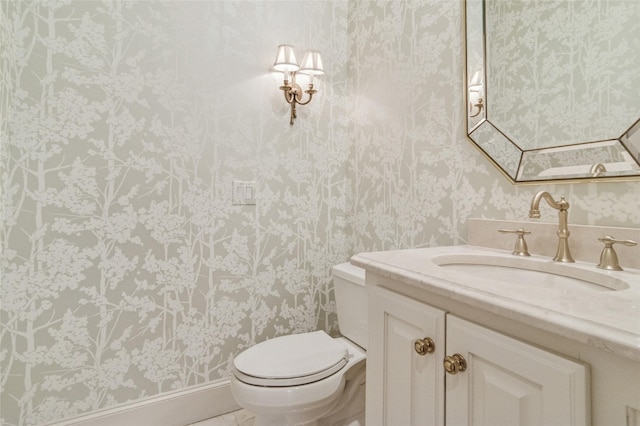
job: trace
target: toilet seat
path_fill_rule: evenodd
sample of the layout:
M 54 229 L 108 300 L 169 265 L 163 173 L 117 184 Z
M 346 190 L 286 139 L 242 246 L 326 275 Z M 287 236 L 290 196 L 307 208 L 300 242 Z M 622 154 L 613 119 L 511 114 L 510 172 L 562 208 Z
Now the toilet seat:
M 345 345 L 332 338 L 323 331 L 312 332 L 278 337 L 261 343 L 250 348 L 238 355 L 234 360 L 234 375 L 242 382 L 253 385 L 269 387 L 296 386 L 316 382 L 332 375 L 339 371 L 348 363 L 348 351 Z

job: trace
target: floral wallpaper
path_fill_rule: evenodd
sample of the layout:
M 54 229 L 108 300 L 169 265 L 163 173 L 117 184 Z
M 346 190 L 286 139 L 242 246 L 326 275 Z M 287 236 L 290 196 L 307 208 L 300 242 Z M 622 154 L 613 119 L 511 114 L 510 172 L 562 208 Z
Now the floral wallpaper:
M 229 376 L 232 357 L 245 348 L 275 335 L 319 329 L 337 332 L 330 268 L 358 251 L 465 243 L 467 218 L 524 219 L 533 191 L 542 188 L 569 198 L 573 223 L 640 226 L 640 182 L 513 187 L 465 138 L 462 93 L 461 3 L 457 1 L 139 1 L 3 1 L 0 31 L 2 146 L 2 262 L 0 350 L 1 425 L 37 425 Z M 269 72 L 277 44 L 283 43 L 322 51 L 325 69 L 312 104 L 299 108 L 297 121 L 290 127 L 278 76 Z M 256 206 L 232 205 L 232 181 L 256 181 Z M 555 212 L 542 210 L 543 218 L 555 222 Z
M 349 84 L 354 106 L 351 121 L 353 146 L 349 165 L 354 207 L 353 218 L 354 252 L 466 243 L 467 218 L 526 220 L 531 198 L 539 190 L 547 190 L 555 197 L 565 196 L 571 205 L 569 216 L 570 223 L 596 225 L 640 227 L 640 180 L 617 183 L 553 184 L 534 186 L 512 186 L 466 138 L 463 81 L 462 2 L 433 0 L 429 1 L 354 1 L 349 3 Z M 541 211 L 543 222 L 557 222 L 557 212 L 544 205 Z
M 625 133 L 640 118 L 640 75 L 637 71 L 640 61 L 636 53 L 640 48 L 640 2 L 633 0 L 519 1 L 487 1 L 486 19 L 487 41 L 487 90 L 491 91 L 491 120 L 524 150 L 587 141 L 614 139 Z
M 34 425 L 229 376 L 232 357 L 245 348 L 274 335 L 322 329 L 337 332 L 330 266 L 348 259 L 346 159 L 348 155 L 344 76 L 346 68 L 346 2 L 199 2 L 67 1 L 2 1 L 2 233 L 1 424 Z M 312 104 L 300 109 L 295 127 L 289 127 L 287 107 L 278 88 L 282 83 L 270 70 L 278 44 L 287 42 L 325 52 L 327 76 L 318 83 L 320 92 Z M 233 180 L 256 181 L 256 206 L 233 206 L 231 196 Z

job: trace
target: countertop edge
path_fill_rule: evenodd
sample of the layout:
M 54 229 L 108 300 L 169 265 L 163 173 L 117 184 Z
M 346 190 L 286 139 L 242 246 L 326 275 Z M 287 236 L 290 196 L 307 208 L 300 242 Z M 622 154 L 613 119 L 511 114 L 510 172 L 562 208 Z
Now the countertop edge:
M 402 268 L 376 259 L 367 258 L 367 252 L 354 255 L 350 260 L 352 264 L 385 277 L 399 281 L 404 284 L 461 302 L 500 316 L 518 321 L 528 325 L 587 345 L 620 356 L 640 362 L 640 335 L 606 325 L 562 313 L 483 291 L 475 288 L 451 281 Z

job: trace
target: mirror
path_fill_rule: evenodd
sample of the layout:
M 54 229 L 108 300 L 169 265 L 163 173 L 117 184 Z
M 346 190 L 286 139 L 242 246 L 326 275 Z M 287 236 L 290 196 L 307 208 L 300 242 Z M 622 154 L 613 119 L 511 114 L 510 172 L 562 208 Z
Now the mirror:
M 467 136 L 514 183 L 532 183 L 561 180 L 624 179 L 640 177 L 640 33 L 640 1 L 634 0 L 465 0 L 466 33 L 466 74 Z

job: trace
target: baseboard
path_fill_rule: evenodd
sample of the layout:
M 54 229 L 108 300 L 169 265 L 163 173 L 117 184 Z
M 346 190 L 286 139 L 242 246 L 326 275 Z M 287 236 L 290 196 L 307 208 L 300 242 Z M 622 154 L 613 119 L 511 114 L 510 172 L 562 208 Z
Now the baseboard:
M 190 387 L 179 391 L 165 393 L 159 396 L 103 410 L 96 411 L 89 414 L 50 424 L 52 426 L 183 426 L 233 411 L 240 408 L 232 397 L 229 380 L 225 379 L 202 385 Z

